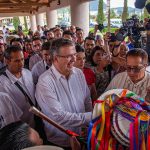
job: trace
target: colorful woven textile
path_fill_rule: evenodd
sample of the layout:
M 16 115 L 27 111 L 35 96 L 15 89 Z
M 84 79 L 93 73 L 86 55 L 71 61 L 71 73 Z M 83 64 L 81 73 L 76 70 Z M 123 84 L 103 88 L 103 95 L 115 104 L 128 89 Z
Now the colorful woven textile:
M 115 89 L 117 90 L 112 90 L 106 93 L 99 98 L 100 100 L 96 101 L 96 102 L 93 113 L 93 119 L 90 123 L 88 134 L 88 150 L 127 150 L 125 149 L 134 150 L 150 150 L 150 105 L 143 100 L 143 99 L 139 97 L 135 94 L 134 93 L 124 89 Z

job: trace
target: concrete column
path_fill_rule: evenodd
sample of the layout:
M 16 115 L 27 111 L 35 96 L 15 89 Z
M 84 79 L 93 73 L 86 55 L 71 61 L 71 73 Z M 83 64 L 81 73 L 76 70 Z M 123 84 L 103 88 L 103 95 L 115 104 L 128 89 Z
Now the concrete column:
M 44 26 L 44 14 L 42 12 L 41 14 L 37 14 L 36 17 L 36 24 L 42 26 Z
M 89 2 L 81 2 L 81 0 L 70 0 L 71 17 L 71 24 L 81 28 L 84 30 L 85 36 L 87 36 L 89 32 Z
M 46 16 L 47 24 L 48 28 L 51 28 L 58 24 L 57 11 L 58 10 L 51 10 L 48 8 L 47 7 Z
M 36 19 L 35 15 L 30 15 L 30 27 L 33 32 L 35 32 L 37 27 L 36 20 Z

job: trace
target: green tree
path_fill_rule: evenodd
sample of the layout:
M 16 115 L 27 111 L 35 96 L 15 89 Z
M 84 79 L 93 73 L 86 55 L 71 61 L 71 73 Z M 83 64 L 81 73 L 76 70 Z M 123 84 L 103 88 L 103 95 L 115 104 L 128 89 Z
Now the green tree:
M 104 15 L 103 4 L 104 4 L 103 0 L 99 0 L 98 12 L 97 19 L 98 24 L 103 24 L 104 20 L 105 20 Z
M 20 25 L 20 21 L 19 17 L 13 17 L 13 23 L 15 30 L 18 30 L 18 25 Z
M 106 24 L 108 24 L 107 28 L 108 26 L 108 30 L 110 33 L 111 24 L 110 20 L 111 16 L 110 4 L 110 0 L 107 0 L 107 13 L 108 23 Z
M 124 4 L 122 16 L 122 22 L 125 22 L 127 20 L 128 16 L 128 0 L 124 0 Z
M 113 8 L 112 10 L 111 8 L 110 13 L 110 18 L 116 18 L 116 14 Z
M 150 15 L 147 11 L 145 7 L 144 9 L 144 18 L 148 18 Z M 150 2 L 150 0 L 147 0 L 146 4 Z
M 28 30 L 27 19 L 26 21 L 26 16 L 24 16 L 24 25 L 26 32 Z

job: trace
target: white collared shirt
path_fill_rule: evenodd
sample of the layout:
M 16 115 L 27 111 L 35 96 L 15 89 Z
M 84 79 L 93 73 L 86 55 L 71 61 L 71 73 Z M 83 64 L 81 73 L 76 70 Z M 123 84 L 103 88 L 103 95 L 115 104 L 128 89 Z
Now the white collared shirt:
M 145 97 L 147 93 L 147 88 L 150 87 L 150 75 L 146 70 L 145 72 L 145 76 L 142 80 L 137 83 L 133 83 L 127 73 L 127 72 L 120 73 L 116 75 L 110 83 L 106 90 L 107 91 L 113 89 L 127 89 L 135 93 L 140 96 L 140 97 L 145 98 Z
M 18 106 L 17 106 L 9 95 L 5 93 L 0 92 L 0 129 L 9 124 L 20 120 L 21 115 L 22 117 L 22 112 Z
M 92 113 L 91 114 L 92 109 L 92 105 L 91 101 L 90 94 L 83 72 L 79 69 L 75 68 L 72 69 L 72 72 L 69 78 L 67 79 L 61 74 L 58 72 L 56 68 L 52 65 L 49 70 L 48 70 L 42 74 L 39 78 L 36 88 L 36 98 L 40 107 L 41 107 L 43 113 L 45 114 L 50 118 L 67 129 L 69 129 L 77 133 L 80 133 L 81 129 L 81 127 L 86 125 L 90 122 Z M 69 137 L 65 134 L 51 125 L 45 122 L 45 130 L 49 141 L 58 145 L 65 146 L 70 146 Z
M 31 71 L 31 72 L 33 76 L 33 80 L 35 84 L 37 84 L 39 76 L 46 71 L 46 66 L 47 66 L 45 61 L 44 60 L 40 60 L 42 61 L 37 62 L 33 67 Z
M 23 93 L 18 88 L 14 83 L 17 81 L 26 92 L 31 99 L 34 104 L 35 104 L 35 89 L 31 72 L 29 70 L 25 69 L 23 69 L 22 72 L 22 78 L 18 79 L 8 70 L 6 70 L 6 75 L 7 73 L 8 79 L 6 76 L 2 75 L 0 77 L 0 92 L 2 92 L 6 93 L 11 97 L 18 107 L 22 110 L 23 114 L 21 117 L 21 120 L 27 123 L 33 127 L 34 127 L 34 119 L 33 114 L 29 112 L 30 105 Z
M 42 58 L 38 55 L 40 54 L 34 54 L 34 55 L 30 57 L 29 62 L 29 69 L 31 70 L 34 65 L 38 62 L 42 60 Z

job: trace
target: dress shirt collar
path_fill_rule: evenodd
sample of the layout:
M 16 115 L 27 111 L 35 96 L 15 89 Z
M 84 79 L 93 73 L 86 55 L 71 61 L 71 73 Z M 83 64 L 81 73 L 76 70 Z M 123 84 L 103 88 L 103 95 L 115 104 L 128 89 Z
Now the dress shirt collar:
M 143 79 L 136 83 L 133 83 L 129 76 L 128 75 L 127 73 L 127 79 L 132 83 L 135 85 L 139 85 L 147 79 L 147 73 L 148 75 L 147 71 L 145 71 L 145 75 Z
M 43 60 L 43 65 L 44 63 L 45 68 L 48 67 L 50 68 L 50 65 L 47 64 L 45 60 Z
M 51 69 L 58 81 L 60 78 L 65 78 L 66 80 L 66 77 L 59 72 L 53 64 L 52 63 Z M 74 66 L 73 68 L 69 77 L 69 78 L 75 73 L 76 73 Z
M 19 79 L 14 76 L 8 69 L 6 69 L 6 73 L 10 80 L 13 84 L 19 80 L 20 78 Z

